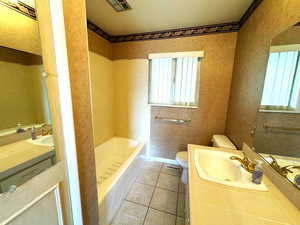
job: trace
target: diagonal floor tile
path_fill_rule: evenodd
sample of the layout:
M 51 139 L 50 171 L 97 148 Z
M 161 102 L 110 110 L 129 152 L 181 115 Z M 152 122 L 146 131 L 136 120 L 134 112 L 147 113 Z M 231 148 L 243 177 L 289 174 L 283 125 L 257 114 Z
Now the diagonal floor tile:
M 177 214 L 178 216 L 183 217 L 185 216 L 185 197 L 184 193 L 179 193 L 178 197 Z
M 148 212 L 146 217 L 145 224 L 143 225 L 175 225 L 176 221 L 176 216 L 166 213 L 153 209 L 150 208 Z
M 150 170 L 151 169 L 145 169 L 143 170 L 142 170 L 138 177 L 137 176 L 136 182 L 149 185 L 155 186 L 159 175 L 159 172 Z
M 177 206 L 176 207 L 177 201 L 177 193 L 159 188 L 156 188 L 152 199 L 150 203 L 150 207 L 154 209 L 160 210 L 166 212 L 173 214 L 176 214 L 176 210 Z
M 150 204 L 150 201 L 155 187 L 143 184 L 138 183 L 134 183 L 131 189 L 126 198 L 129 202 L 130 201 L 147 206 Z
M 177 217 L 176 221 L 176 225 L 185 225 L 185 219 L 181 217 Z
M 147 207 L 142 206 L 137 204 L 126 201 L 124 201 L 113 222 L 112 225 L 143 225 L 144 220 L 147 212 Z
M 178 187 L 179 177 L 162 173 L 159 176 L 158 182 L 157 185 L 158 187 L 173 191 L 177 191 L 178 189 Z
M 163 173 L 176 176 L 180 176 L 181 171 L 180 167 L 176 166 L 177 165 L 167 164 L 163 164 L 161 171 Z
M 145 160 L 143 167 L 145 169 L 151 169 L 151 171 L 154 171 L 159 172 L 161 168 L 163 163 L 156 161 L 149 160 Z
M 179 192 L 181 193 L 185 193 L 185 187 L 186 189 L 185 185 L 181 180 L 180 178 L 179 183 Z

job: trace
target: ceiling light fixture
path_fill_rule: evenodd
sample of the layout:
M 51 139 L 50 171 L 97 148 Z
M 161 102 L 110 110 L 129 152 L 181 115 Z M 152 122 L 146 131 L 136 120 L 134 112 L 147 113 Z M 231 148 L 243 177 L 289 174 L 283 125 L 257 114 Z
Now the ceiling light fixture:
M 113 8 L 115 11 L 119 12 L 126 11 L 132 9 L 131 7 L 126 0 L 106 0 Z

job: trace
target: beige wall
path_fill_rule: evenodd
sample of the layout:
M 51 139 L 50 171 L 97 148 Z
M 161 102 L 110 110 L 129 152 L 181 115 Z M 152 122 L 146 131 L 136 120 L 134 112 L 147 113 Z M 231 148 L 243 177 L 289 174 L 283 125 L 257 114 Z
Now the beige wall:
M 251 146 L 253 141 L 250 133 L 255 123 L 263 86 L 264 77 L 267 63 L 269 48 L 272 39 L 279 34 L 300 20 L 300 1 L 290 0 L 264 0 L 244 25 L 238 34 L 237 48 L 231 90 L 227 121 L 226 132 L 233 142 L 241 148 L 243 141 Z
M 148 53 L 187 51 L 204 51 L 204 57 L 201 64 L 201 71 L 199 101 L 199 109 L 188 109 L 164 107 L 153 107 L 151 111 L 150 138 L 151 143 L 150 150 L 152 155 L 169 158 L 174 158 L 177 151 L 186 150 L 187 143 L 209 145 L 213 134 L 223 134 L 225 131 L 225 126 L 231 81 L 237 33 L 227 33 L 202 36 L 171 39 L 147 41 L 127 42 L 113 44 L 113 59 L 127 59 L 128 62 L 134 62 L 134 60 L 142 66 L 142 62 L 147 63 Z M 192 122 L 188 125 L 168 124 L 152 119 L 157 115 L 166 117 L 185 118 L 191 118 Z M 126 121 L 134 120 L 120 109 L 126 109 L 126 105 L 120 100 L 123 106 L 117 110 L 118 115 L 124 113 L 121 118 L 117 123 L 120 128 L 126 127 Z M 121 87 L 127 82 L 126 77 L 123 81 L 121 78 L 116 83 Z M 147 82 L 140 81 L 139 88 L 147 89 Z M 115 98 L 126 99 L 128 95 L 120 95 Z M 123 93 L 130 92 L 132 88 L 126 88 Z M 122 69 L 120 69 L 120 77 L 122 77 Z M 126 131 L 124 128 L 124 132 L 118 134 L 124 135 Z M 145 77 L 147 72 L 145 64 Z M 135 107 L 141 107 L 137 103 Z M 120 66 L 114 66 L 115 69 Z M 132 76 L 132 80 L 136 79 Z M 135 86 L 139 86 L 137 82 Z
M 0 4 L 0 16 L 1 14 L 0 21 L 0 46 L 3 46 L 23 51 L 41 55 L 41 50 L 39 34 L 38 25 L 37 21 L 32 19 L 9 8 Z
M 300 148 L 299 150 L 300 143 L 299 132 L 295 131 L 283 131 L 279 132 L 278 130 L 266 129 L 263 126 L 264 124 L 281 127 L 300 127 L 300 114 L 296 113 L 278 113 L 262 112 L 258 112 L 257 115 L 256 128 L 255 135 L 253 139 L 253 143 L 256 152 L 287 156 L 296 157 L 300 157 Z
M 27 53 L 8 48 L 0 47 L 0 93 L 1 97 L 0 106 L 1 110 L 0 115 L 1 120 L 0 125 L 0 129 L 3 129 L 15 127 L 17 123 L 25 124 L 40 123 L 48 121 L 48 103 L 44 98 L 42 86 L 42 69 L 41 60 L 38 60 L 37 64 L 32 63 L 31 59 L 38 57 Z
M 272 41 L 272 45 L 287 45 L 300 44 L 300 26 L 294 26 L 290 27 L 286 30 L 280 34 L 275 37 Z
M 148 60 L 144 59 L 133 59 L 129 60 L 123 59 L 125 60 L 115 60 L 113 63 L 113 70 L 115 82 L 115 132 L 116 136 L 132 138 L 138 140 L 147 140 L 149 133 L 149 125 L 150 119 L 148 103 Z
M 97 54 L 107 58 L 110 59 L 112 59 L 112 44 L 92 31 L 90 30 L 88 30 L 88 38 L 89 50 Z
M 113 65 L 113 61 L 93 52 L 90 51 L 89 55 L 90 61 L 91 82 L 92 88 L 92 109 L 93 113 L 94 135 L 94 140 L 95 146 L 99 145 L 113 137 L 115 132 L 114 126 L 114 117 L 115 113 L 114 100 L 115 91 L 114 86 Z

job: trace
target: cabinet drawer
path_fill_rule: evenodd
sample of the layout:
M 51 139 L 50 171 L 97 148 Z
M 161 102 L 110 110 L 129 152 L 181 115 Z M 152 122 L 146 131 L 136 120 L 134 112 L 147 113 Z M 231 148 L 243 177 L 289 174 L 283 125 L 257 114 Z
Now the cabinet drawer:
M 4 192 L 8 191 L 11 185 L 14 185 L 19 186 L 24 183 L 28 180 L 37 175 L 48 168 L 51 167 L 52 163 L 51 159 L 47 159 L 43 161 L 18 173 L 4 180 L 0 183 L 0 189 L 3 193 Z

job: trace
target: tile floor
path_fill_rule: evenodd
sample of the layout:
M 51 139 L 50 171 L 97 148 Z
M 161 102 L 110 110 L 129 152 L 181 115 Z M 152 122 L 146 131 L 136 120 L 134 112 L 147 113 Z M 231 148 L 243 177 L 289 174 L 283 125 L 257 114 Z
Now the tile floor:
M 155 161 L 145 161 L 144 167 L 137 178 L 113 221 L 112 225 L 184 225 L 185 194 L 184 193 L 185 189 L 184 185 L 180 180 L 181 171 L 179 167 L 169 164 L 165 164 Z

